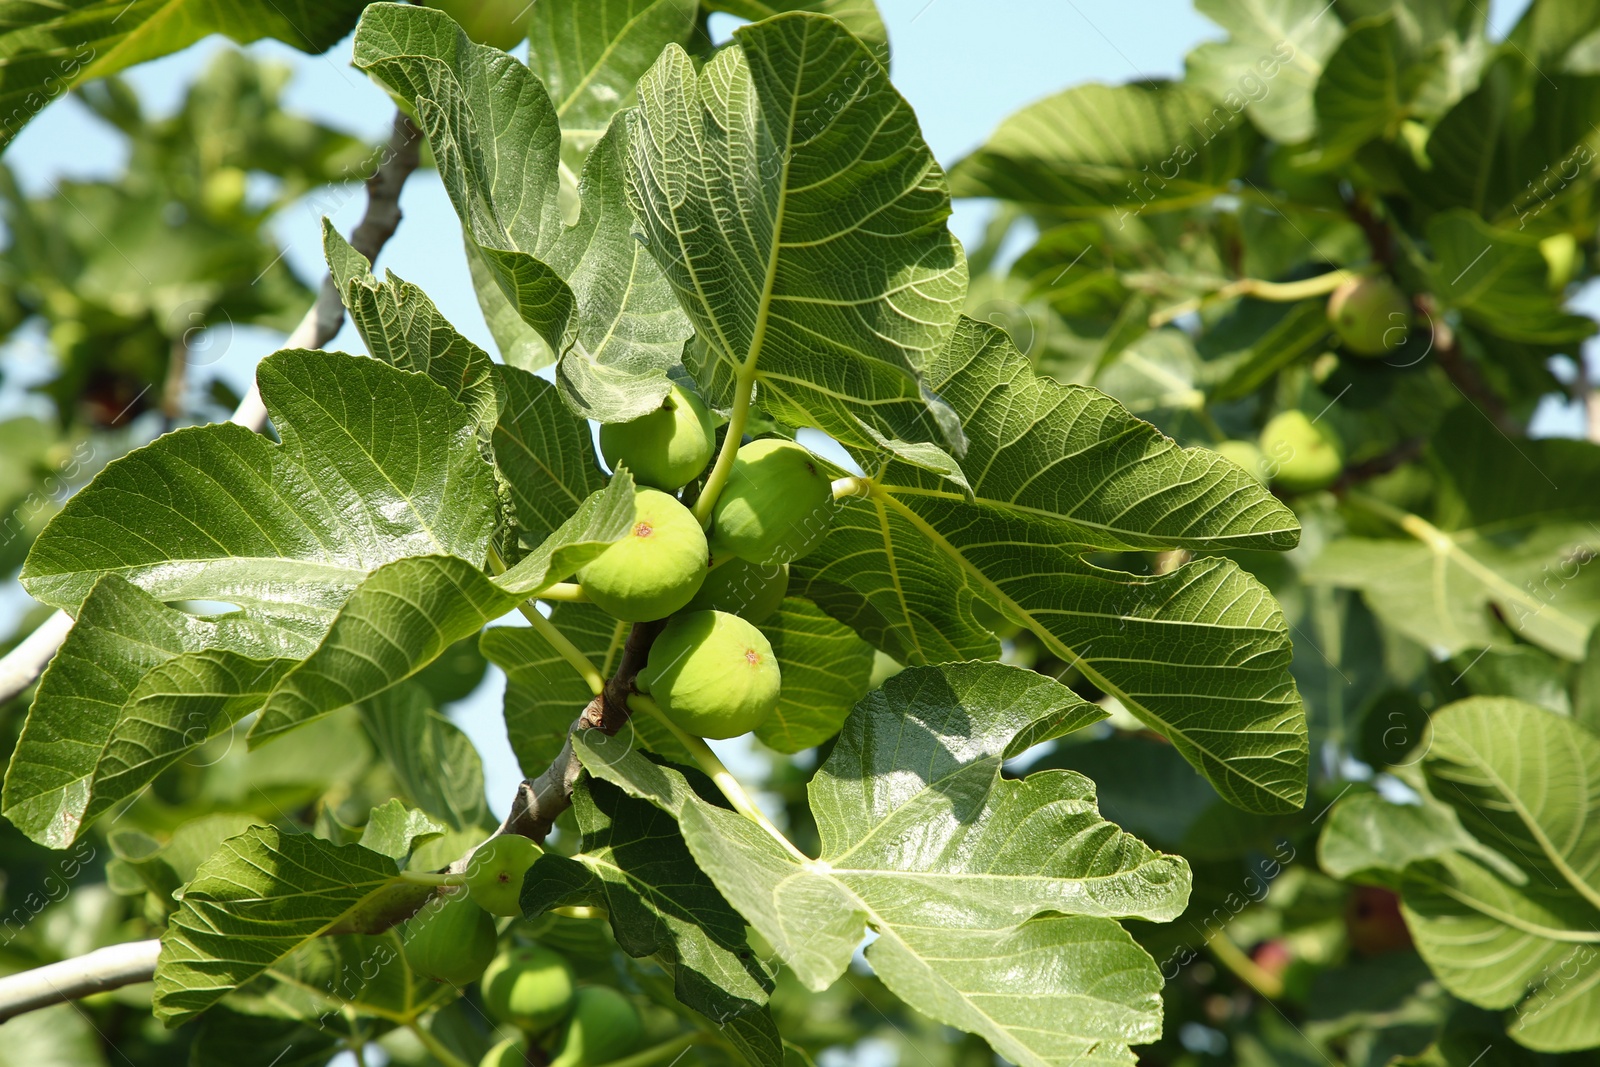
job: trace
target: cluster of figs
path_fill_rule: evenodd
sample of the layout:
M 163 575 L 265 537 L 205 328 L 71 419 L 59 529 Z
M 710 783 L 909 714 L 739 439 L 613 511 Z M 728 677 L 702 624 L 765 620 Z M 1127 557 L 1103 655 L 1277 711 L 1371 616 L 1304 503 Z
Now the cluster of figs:
M 675 383 L 658 408 L 635 420 L 601 426 L 600 449 L 611 470 L 628 469 L 636 484 L 632 528 L 577 574 L 579 595 L 619 620 L 638 623 L 667 619 L 634 683 L 670 721 L 688 734 L 715 739 L 734 737 L 755 729 L 776 709 L 782 678 L 770 644 L 756 625 L 776 611 L 788 588 L 788 563 L 812 551 L 826 533 L 832 512 L 832 482 L 829 473 L 806 448 L 786 439 L 758 439 L 740 446 L 709 516 L 709 532 L 676 494 L 704 473 L 715 447 L 714 419 L 699 396 Z
M 459 987 L 478 981 L 485 1012 L 509 1035 L 488 1051 L 479 1067 L 521 1067 L 535 1046 L 550 1067 L 594 1067 L 634 1052 L 643 1037 L 643 1023 L 632 1001 L 616 989 L 601 985 L 579 985 L 567 960 L 557 952 L 539 943 L 514 942 L 499 951 L 495 917 L 521 916 L 519 898 L 524 876 L 543 850 L 531 840 L 511 833 L 490 838 L 472 854 L 464 885 L 439 893 L 405 925 L 404 952 L 408 965 L 416 974 Z
M 1337 481 L 1344 469 L 1345 449 L 1339 437 L 1330 424 L 1295 407 L 1277 413 L 1264 425 L 1256 442 L 1237 440 L 1220 443 L 1218 451 L 1253 474 L 1285 492 L 1294 493 L 1322 490 Z M 1389 355 L 1407 343 L 1412 322 L 1412 303 L 1405 293 L 1388 277 L 1369 275 L 1347 279 L 1334 290 L 1327 301 L 1327 318 L 1342 351 L 1363 359 L 1378 359 Z

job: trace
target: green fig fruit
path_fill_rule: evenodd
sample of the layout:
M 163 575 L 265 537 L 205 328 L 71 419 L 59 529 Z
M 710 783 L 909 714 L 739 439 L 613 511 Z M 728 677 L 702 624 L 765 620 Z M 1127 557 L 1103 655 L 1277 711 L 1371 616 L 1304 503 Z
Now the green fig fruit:
M 479 1067 L 525 1067 L 528 1048 L 527 1036 L 520 1035 L 502 1040 L 491 1048 L 479 1062 Z
M 807 449 L 791 441 L 763 438 L 739 448 L 727 482 L 713 509 L 711 545 L 718 554 L 731 553 L 756 564 L 785 563 L 804 557 L 818 545 L 827 532 L 833 514 L 832 483 L 828 473 Z
M 1344 348 L 1356 355 L 1374 357 L 1385 355 L 1404 344 L 1411 324 L 1412 310 L 1409 299 L 1393 282 L 1383 277 L 1359 277 L 1344 282 L 1331 295 L 1327 304 L 1327 315 Z
M 570 1019 L 549 1067 L 594 1067 L 622 1057 L 634 1051 L 642 1035 L 642 1023 L 637 1010 L 629 999 L 615 989 L 601 986 L 587 986 L 578 990 Z
M 403 944 L 405 957 L 412 970 L 420 975 L 458 987 L 476 980 L 493 958 L 497 936 L 495 926 L 488 913 L 472 901 L 465 890 L 456 889 L 435 895 L 417 914 L 407 921 Z
M 666 617 L 684 607 L 698 591 L 706 573 L 708 552 L 706 538 L 697 520 L 676 498 L 655 489 L 636 489 L 634 523 L 627 535 L 607 548 L 578 573 L 578 580 L 587 599 L 618 619 L 631 622 L 650 621 Z
M 1216 452 L 1242 468 L 1254 479 L 1264 483 L 1266 479 L 1263 461 L 1264 455 L 1258 445 L 1252 442 L 1240 440 L 1229 440 L 1216 445 Z
M 715 441 L 713 419 L 699 397 L 674 384 L 658 409 L 628 422 L 602 424 L 599 433 L 600 448 L 608 466 L 614 470 L 624 464 L 639 484 L 667 491 L 675 491 L 696 478 L 705 468 L 711 457 Z
M 779 698 L 781 679 L 779 665 L 765 636 L 748 621 L 722 611 L 697 611 L 673 617 L 652 644 L 645 669 L 638 674 L 638 684 L 673 722 L 690 734 L 715 739 L 735 737 L 755 729 L 771 714 Z
M 1557 292 L 1562 291 L 1573 278 L 1579 257 L 1578 243 L 1571 233 L 1558 233 L 1539 240 L 1540 252 L 1547 265 L 1547 281 L 1550 289 Z
M 519 834 L 508 833 L 495 836 L 472 853 L 466 872 L 466 885 L 473 900 L 488 913 L 499 916 L 520 917 L 522 913 L 519 900 L 524 875 L 542 853 L 540 846 L 530 839 Z
M 1293 409 L 1276 414 L 1264 428 L 1260 437 L 1260 446 L 1272 484 L 1290 492 L 1304 492 L 1324 488 L 1336 481 L 1343 469 L 1342 448 L 1337 438 L 1326 425 L 1313 422 L 1303 411 Z
M 573 1004 L 574 982 L 570 966 L 562 956 L 542 945 L 513 946 L 494 958 L 483 973 L 480 987 L 484 1004 L 492 1018 L 536 1035 L 548 1031 L 564 1019 Z
M 716 610 L 738 615 L 753 623 L 759 623 L 772 615 L 778 608 L 787 592 L 789 581 L 788 564 L 755 564 L 734 556 L 710 569 L 699 591 L 686 607 L 687 611 Z
M 532 6 L 524 0 L 431 0 L 428 5 L 444 12 L 457 22 L 472 40 L 503 50 L 511 49 L 527 36 L 527 26 L 522 16 Z

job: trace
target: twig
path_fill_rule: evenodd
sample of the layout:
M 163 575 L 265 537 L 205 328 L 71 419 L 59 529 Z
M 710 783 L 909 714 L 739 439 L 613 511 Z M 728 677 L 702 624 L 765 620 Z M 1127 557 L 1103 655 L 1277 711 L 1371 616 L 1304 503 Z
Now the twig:
M 78 957 L 0 978 L 0 1022 L 33 1010 L 151 979 L 160 949 L 160 941 L 153 939 L 108 946 Z
M 1513 437 L 1523 435 L 1523 428 L 1510 414 L 1503 399 L 1488 384 L 1474 365 L 1461 351 L 1455 330 L 1446 322 L 1432 295 L 1424 293 L 1416 296 L 1416 304 L 1431 325 L 1433 335 L 1432 351 L 1441 369 L 1468 401 L 1478 406 L 1503 433 Z
M 353 232 L 350 244 L 371 262 L 394 232 L 401 218 L 399 199 L 404 182 L 417 167 L 420 159 L 420 132 L 404 112 L 396 111 L 389 143 L 380 151 L 376 169 L 366 183 L 369 201 L 364 216 Z M 11 652 L 0 659 L 0 704 L 10 700 L 33 683 L 60 647 L 74 621 L 63 611 L 57 611 Z M 343 303 L 331 277 L 326 277 L 316 301 L 283 344 L 286 349 L 321 348 L 336 335 L 343 321 Z M 228 421 L 259 431 L 266 425 L 267 413 L 254 382 Z

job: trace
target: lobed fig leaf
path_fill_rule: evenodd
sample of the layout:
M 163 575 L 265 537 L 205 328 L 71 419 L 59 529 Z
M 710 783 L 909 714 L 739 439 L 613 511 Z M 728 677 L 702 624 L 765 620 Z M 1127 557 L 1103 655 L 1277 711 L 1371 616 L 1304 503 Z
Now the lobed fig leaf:
M 781 439 L 761 439 L 739 448 L 729 478 L 713 510 L 711 545 L 719 554 L 726 552 L 756 564 L 787 563 L 801 558 L 816 548 L 826 534 L 833 517 L 832 480 L 817 458 L 800 445 Z
M 663 618 L 683 608 L 699 590 L 706 573 L 708 551 L 706 537 L 692 514 L 674 496 L 649 488 L 636 490 L 634 523 L 627 536 L 614 543 L 579 572 L 578 579 L 588 599 L 613 616 L 624 621 L 639 622 Z
M 747 620 L 722 611 L 696 611 L 673 617 L 653 643 L 645 669 L 638 675 L 638 684 L 673 722 L 688 732 L 705 738 L 724 739 L 741 735 L 759 727 L 775 709 L 780 693 L 781 677 L 778 662 L 766 637 Z
M 639 484 L 670 492 L 679 489 L 700 475 L 710 460 L 715 442 L 714 426 L 710 413 L 698 396 L 674 384 L 658 408 L 639 418 L 624 422 L 602 424 L 599 434 L 599 446 L 608 466 L 614 470 L 625 465 Z

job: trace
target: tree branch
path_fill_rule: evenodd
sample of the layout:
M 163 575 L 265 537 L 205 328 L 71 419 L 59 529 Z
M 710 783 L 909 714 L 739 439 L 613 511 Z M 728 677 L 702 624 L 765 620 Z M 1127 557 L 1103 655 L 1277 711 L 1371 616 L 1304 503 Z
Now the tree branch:
M 0 978 L 0 1022 L 33 1010 L 152 979 L 161 942 L 153 939 L 108 946 L 78 957 Z
M 352 233 L 351 244 L 371 262 L 393 234 L 401 218 L 399 199 L 405 181 L 420 163 L 420 131 L 402 111 L 396 111 L 389 143 L 376 154 L 374 172 L 365 180 L 368 197 L 367 211 Z M 34 683 L 61 645 L 74 621 L 64 611 L 57 611 L 0 661 L 0 704 L 10 700 Z M 282 345 L 285 349 L 322 348 L 340 331 L 344 313 L 342 301 L 331 277 L 325 277 L 316 301 Z M 255 382 L 228 421 L 259 431 L 265 426 L 267 414 Z

